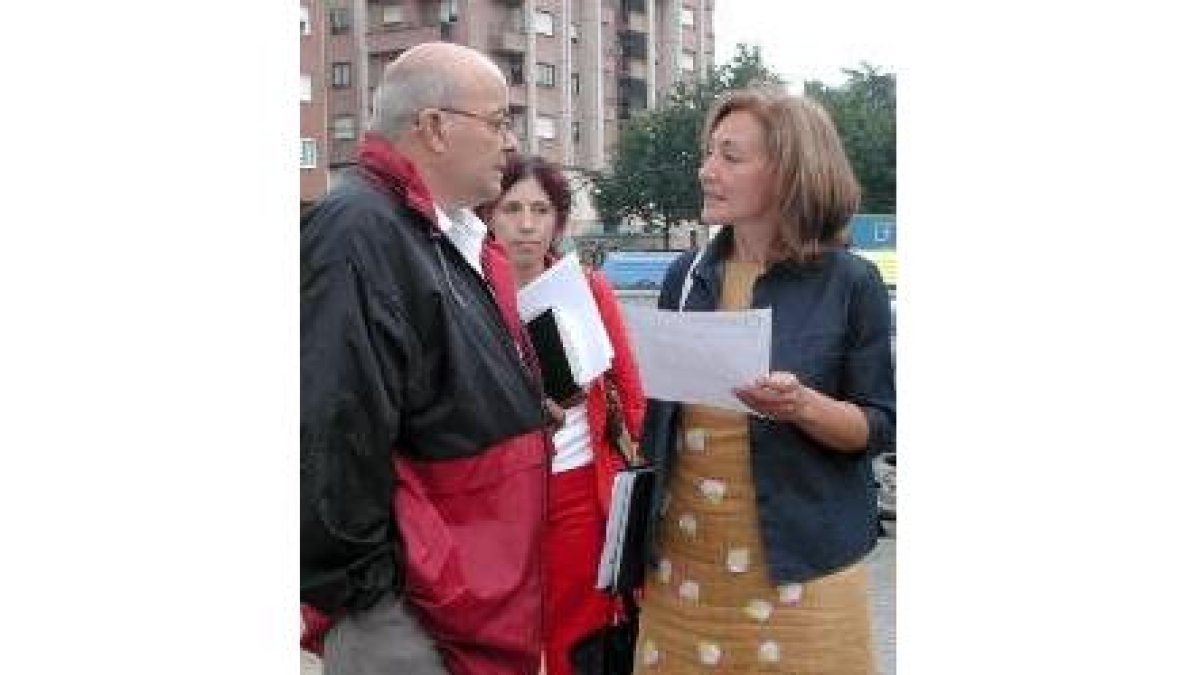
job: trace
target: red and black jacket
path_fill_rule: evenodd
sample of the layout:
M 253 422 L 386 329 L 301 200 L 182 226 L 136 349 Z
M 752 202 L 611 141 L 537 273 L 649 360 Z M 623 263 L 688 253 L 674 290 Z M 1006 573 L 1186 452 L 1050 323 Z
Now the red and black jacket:
M 452 673 L 533 673 L 541 650 L 542 548 L 549 441 L 545 430 L 540 386 L 515 309 L 515 292 L 506 261 L 496 244 L 484 245 L 485 282 L 438 227 L 431 197 L 414 167 L 380 138 L 368 135 L 357 167 L 301 219 L 301 598 L 309 618 L 368 608 L 387 592 L 401 593 L 436 642 Z

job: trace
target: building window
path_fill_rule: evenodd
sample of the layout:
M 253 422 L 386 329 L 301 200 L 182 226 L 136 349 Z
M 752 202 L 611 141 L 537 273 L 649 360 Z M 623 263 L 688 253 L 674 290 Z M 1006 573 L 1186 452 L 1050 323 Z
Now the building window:
M 317 164 L 317 144 L 315 139 L 307 138 L 300 138 L 300 167 L 304 169 L 316 168 Z
M 539 10 L 535 12 L 535 19 L 534 23 L 537 34 L 547 36 L 554 36 L 553 27 L 553 15 L 545 11 Z
M 579 36 L 578 37 L 579 27 L 577 23 L 572 23 L 570 26 L 570 40 L 573 42 L 578 42 Z
M 382 23 L 385 25 L 394 25 L 404 23 L 404 9 L 402 5 L 394 4 L 382 6 Z
M 536 63 L 537 71 L 537 85 L 541 87 L 553 88 L 555 85 L 555 66 L 551 64 L 541 63 Z
M 306 6 L 300 5 L 300 29 L 301 35 L 309 35 L 311 32 L 311 26 L 310 22 L 309 11 Z
M 644 110 L 647 106 L 647 88 L 645 80 L 631 77 L 621 77 L 618 81 L 618 100 L 619 108 L 618 112 L 621 119 L 628 119 L 633 114 L 640 110 Z
M 694 27 L 695 18 L 694 9 L 689 7 L 683 7 L 681 10 L 681 25 L 684 27 Z
M 627 30 L 619 32 L 619 41 L 621 48 L 625 55 L 632 58 L 643 59 L 647 58 L 647 38 L 646 34 L 638 31 L 631 31 Z
M 572 121 L 572 137 L 574 143 L 579 143 L 581 139 L 581 125 L 579 121 Z
M 500 64 L 507 73 L 510 85 L 515 86 L 524 84 L 523 64 L 523 59 L 519 58 L 502 60 Z
M 519 5 L 513 7 L 508 10 L 507 15 L 504 20 L 504 29 L 519 32 L 525 32 L 524 10 Z
M 536 119 L 536 132 L 537 138 L 544 140 L 552 140 L 556 137 L 555 128 L 555 120 L 551 117 L 543 115 L 539 115 Z
M 300 100 L 303 102 L 307 102 L 311 101 L 312 91 L 312 79 L 310 74 L 301 73 L 300 78 Z
M 695 57 L 694 52 L 687 50 L 682 50 L 680 56 L 680 70 L 687 72 L 695 71 Z
M 347 62 L 337 62 L 332 65 L 331 80 L 331 87 L 336 88 L 347 88 L 351 86 L 351 63 Z
M 576 72 L 571 74 L 571 91 L 573 95 L 578 96 L 581 90 L 581 81 L 580 74 Z
M 331 34 L 343 34 L 349 32 L 351 25 L 351 14 L 349 8 L 343 7 L 333 8 L 329 10 L 329 22 Z
M 353 115 L 339 115 L 334 118 L 333 129 L 333 138 L 340 140 L 353 140 L 357 137 L 356 120 Z

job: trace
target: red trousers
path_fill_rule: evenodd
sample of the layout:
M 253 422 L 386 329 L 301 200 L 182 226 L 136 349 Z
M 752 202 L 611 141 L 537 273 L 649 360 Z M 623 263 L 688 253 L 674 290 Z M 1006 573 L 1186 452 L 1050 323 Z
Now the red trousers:
M 598 563 L 603 541 L 605 525 L 597 496 L 597 484 L 593 462 L 585 466 L 552 475 L 549 490 L 549 526 L 547 534 L 546 573 L 547 577 L 546 630 L 546 657 L 547 675 L 573 675 L 569 660 L 569 652 L 578 641 L 607 624 L 615 609 L 614 599 L 595 588 Z

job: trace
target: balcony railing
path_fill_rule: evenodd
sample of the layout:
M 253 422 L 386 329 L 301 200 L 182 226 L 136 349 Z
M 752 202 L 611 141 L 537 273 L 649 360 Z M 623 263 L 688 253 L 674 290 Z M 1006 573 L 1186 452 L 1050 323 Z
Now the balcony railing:
M 493 27 L 489 34 L 489 49 L 495 52 L 509 54 L 524 54 L 527 46 L 527 37 L 525 31 L 506 25 Z
M 645 33 L 648 29 L 648 24 L 646 16 L 643 12 L 628 12 L 625 16 L 626 25 L 629 29 L 639 31 Z
M 367 33 L 367 47 L 369 52 L 373 53 L 380 52 L 403 51 L 422 43 L 441 40 L 440 27 L 436 26 L 416 26 L 402 30 L 386 31 L 375 31 Z
M 526 87 L 523 83 L 510 83 L 509 94 L 509 102 L 510 108 L 514 108 L 523 111 L 527 106 L 527 98 Z
M 641 59 L 631 59 L 626 60 L 626 73 L 629 77 L 644 80 L 647 78 L 648 69 L 645 60 Z

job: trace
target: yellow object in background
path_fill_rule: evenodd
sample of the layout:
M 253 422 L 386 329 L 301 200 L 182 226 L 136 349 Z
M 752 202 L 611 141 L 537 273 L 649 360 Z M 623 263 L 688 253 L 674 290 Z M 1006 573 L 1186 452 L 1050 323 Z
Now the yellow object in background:
M 854 250 L 853 252 L 861 257 L 874 262 L 879 270 L 884 281 L 887 286 L 894 289 L 896 287 L 897 271 L 897 259 L 895 250 Z

